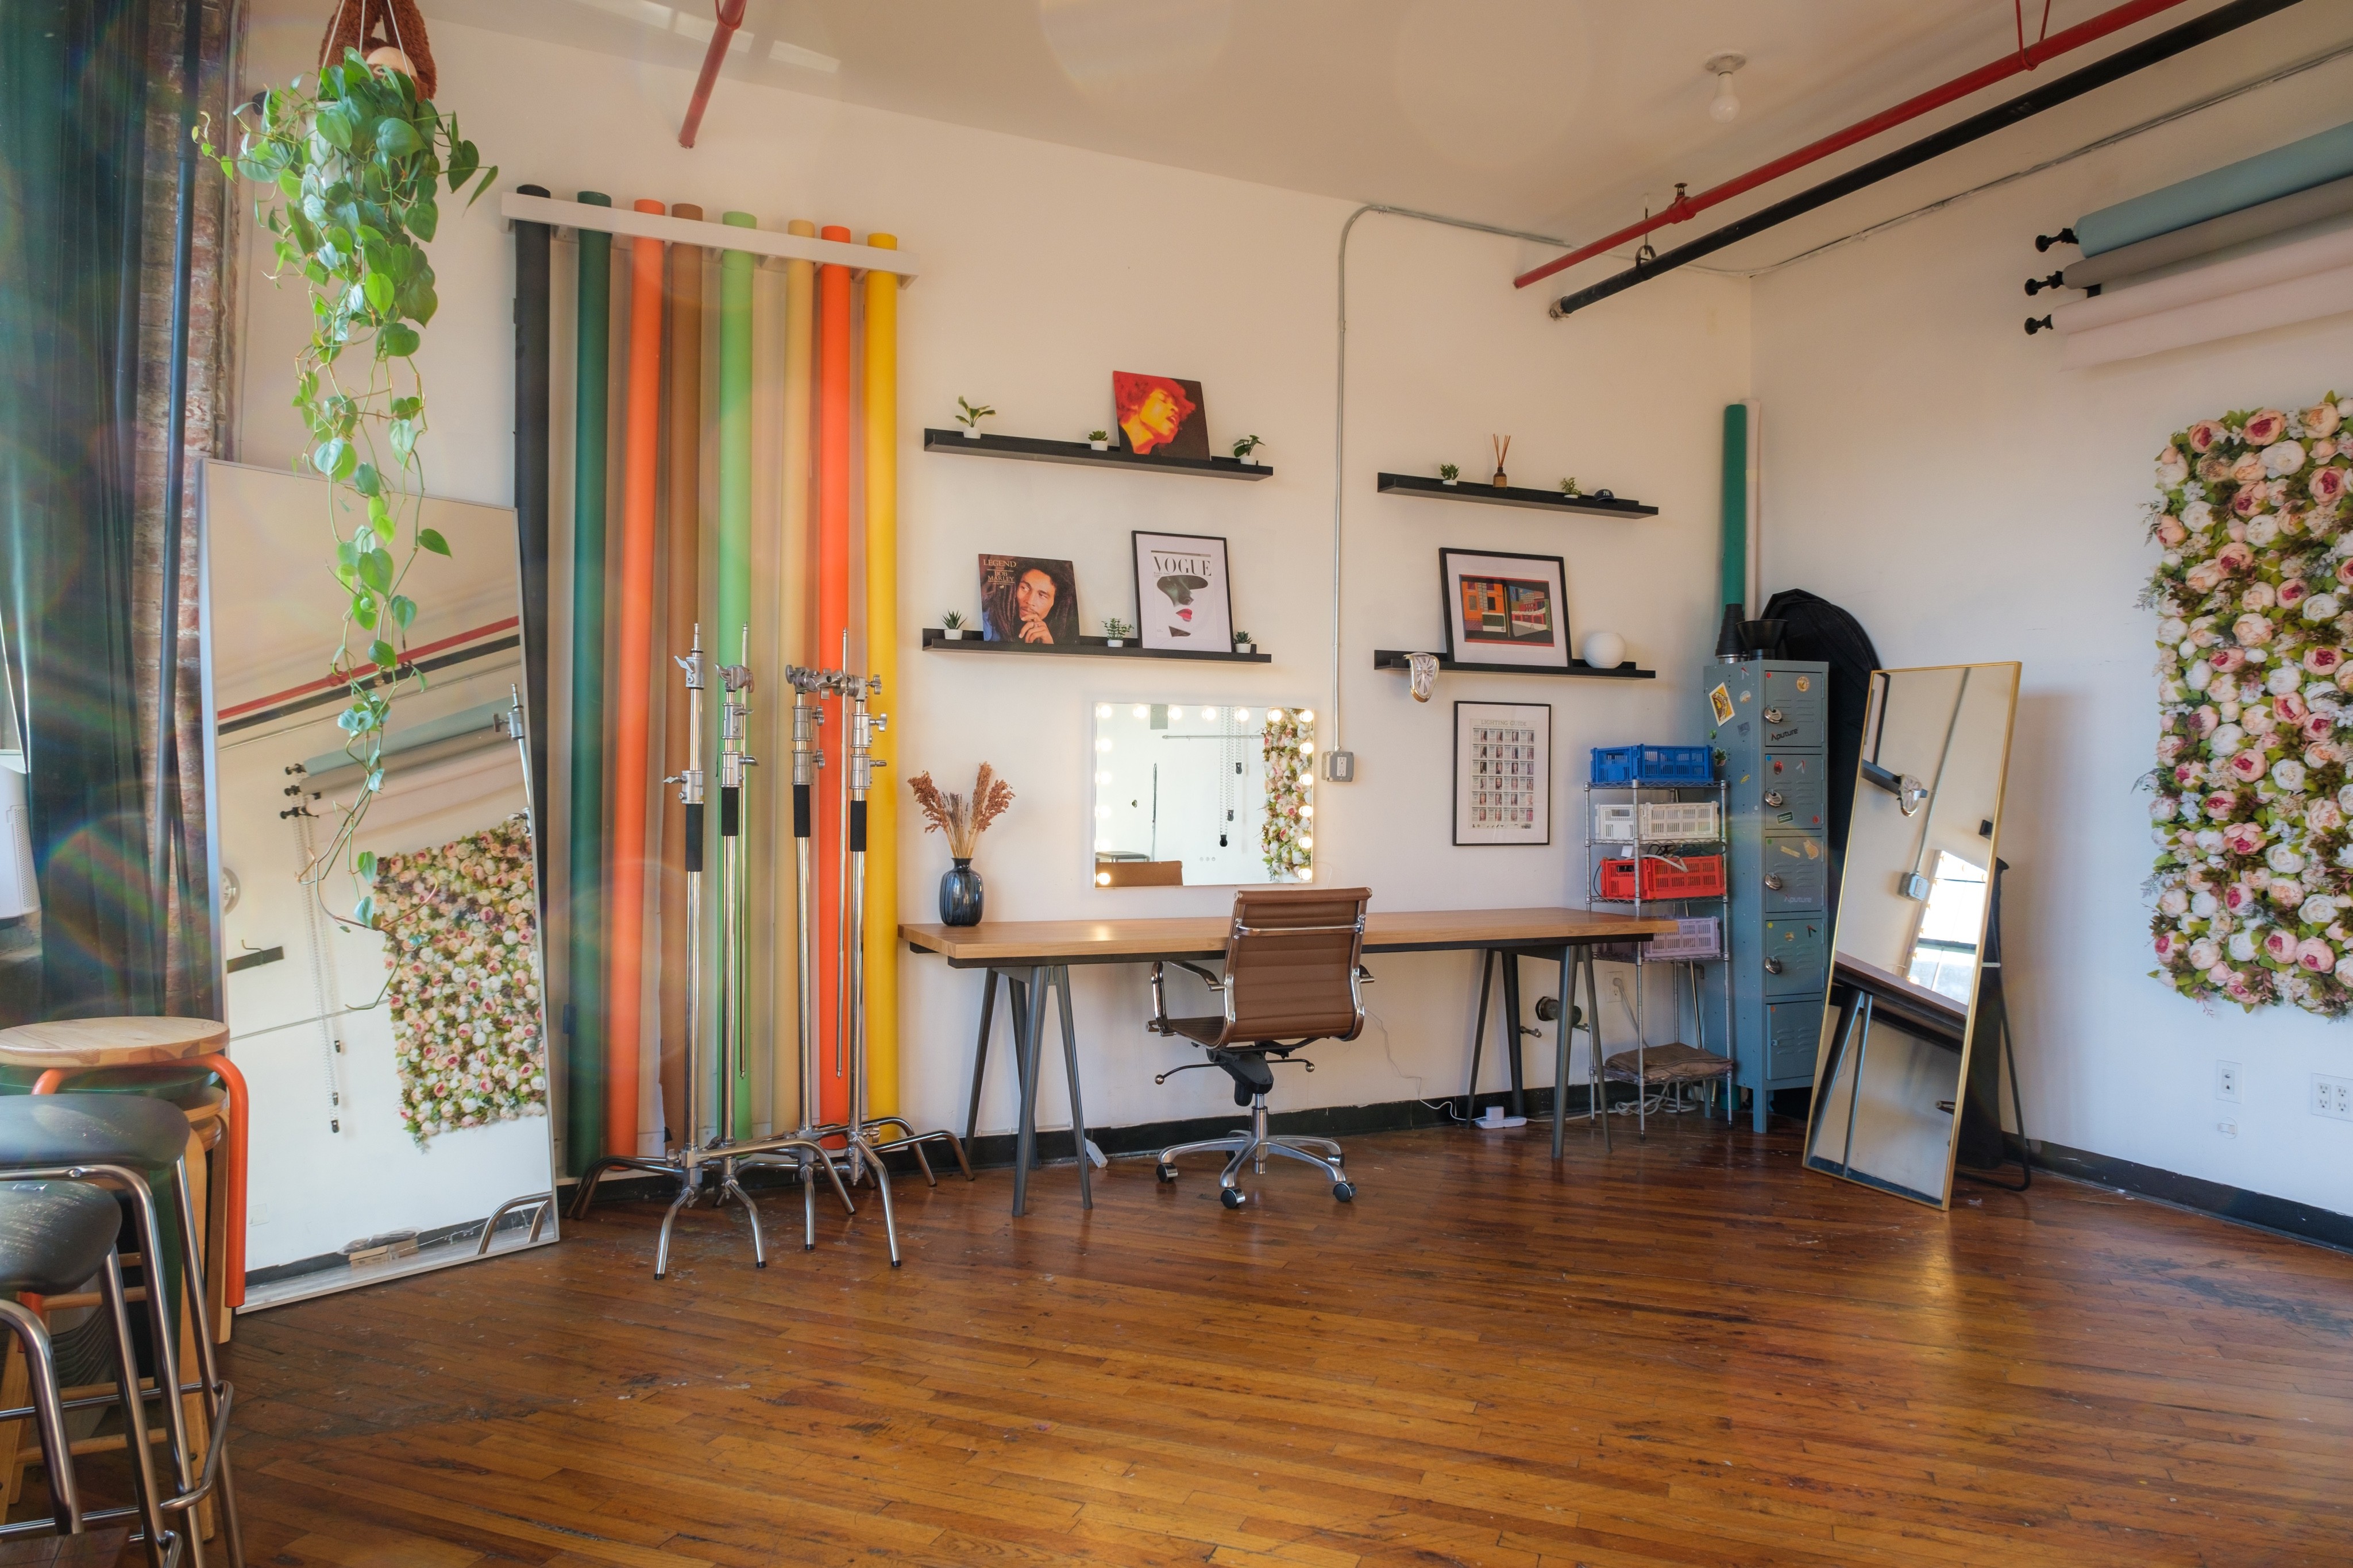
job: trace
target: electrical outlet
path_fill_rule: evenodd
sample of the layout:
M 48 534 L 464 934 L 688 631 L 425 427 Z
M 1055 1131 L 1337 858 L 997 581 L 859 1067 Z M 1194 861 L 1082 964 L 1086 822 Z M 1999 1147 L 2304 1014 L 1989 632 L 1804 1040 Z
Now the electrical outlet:
M 2220 1100 L 2237 1103 L 2241 1099 L 2239 1080 L 2240 1064 L 2234 1062 L 2218 1061 L 2216 1065 L 2215 1097 Z
M 2217 1131 L 2225 1136 L 2236 1137 L 2238 1131 L 2235 1121 L 2227 1120 L 2217 1123 Z
M 2353 1121 L 2353 1080 L 2315 1074 L 2312 1079 L 2313 1090 L 2311 1107 L 2313 1114 Z

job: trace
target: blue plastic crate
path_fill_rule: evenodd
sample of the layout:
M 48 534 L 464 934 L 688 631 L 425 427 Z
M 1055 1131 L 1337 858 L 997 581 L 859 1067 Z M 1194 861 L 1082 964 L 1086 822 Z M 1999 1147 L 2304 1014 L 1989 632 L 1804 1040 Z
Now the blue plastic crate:
M 1595 784 L 1630 784 L 1662 785 L 1704 784 L 1714 782 L 1712 750 L 1706 745 L 1652 745 L 1595 748 L 1591 751 L 1590 781 Z

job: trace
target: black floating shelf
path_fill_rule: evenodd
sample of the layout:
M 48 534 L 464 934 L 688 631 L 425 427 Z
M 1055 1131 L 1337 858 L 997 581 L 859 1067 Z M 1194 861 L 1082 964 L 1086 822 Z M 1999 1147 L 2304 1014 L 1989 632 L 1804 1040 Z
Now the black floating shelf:
M 1226 651 L 1147 648 L 1130 641 L 1123 647 L 1110 647 L 1106 638 L 1083 637 L 1072 645 L 1045 645 L 1017 641 L 987 640 L 973 637 L 948 640 L 938 627 L 923 628 L 923 650 L 999 654 L 1076 657 L 1101 657 L 1245 663 L 1271 663 L 1271 654 Z
M 1622 679 L 1655 679 L 1656 671 L 1640 668 L 1630 661 L 1611 668 L 1599 668 L 1576 660 L 1564 668 L 1494 663 L 1461 661 L 1441 657 L 1438 663 L 1440 671 L 1565 678 L 1584 678 Z M 1409 655 L 1405 650 L 1375 650 L 1375 668 L 1382 669 L 1407 670 Z
M 1246 464 L 1236 458 L 1216 457 L 1199 458 L 1141 456 L 1115 446 L 1098 452 L 1086 441 L 1065 441 L 986 434 L 972 439 L 959 430 L 924 429 L 924 450 L 1041 462 L 1110 467 L 1254 480 L 1269 478 L 1274 470 L 1269 466 Z
M 1466 479 L 1451 486 L 1440 479 L 1382 472 L 1377 476 L 1378 492 L 1603 516 L 1644 517 L 1658 515 L 1659 509 L 1625 498 L 1598 499 L 1590 495 L 1567 496 L 1560 491 L 1512 487 L 1498 488 L 1488 483 Z

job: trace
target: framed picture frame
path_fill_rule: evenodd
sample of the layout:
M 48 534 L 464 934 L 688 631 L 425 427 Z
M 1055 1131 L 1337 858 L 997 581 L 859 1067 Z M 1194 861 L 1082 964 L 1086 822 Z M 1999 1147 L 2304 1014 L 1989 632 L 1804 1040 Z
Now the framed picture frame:
M 1132 539 L 1141 644 L 1145 648 L 1232 653 L 1234 637 L 1226 538 L 1133 531 Z
M 1456 846 L 1548 846 L 1551 842 L 1551 705 L 1457 700 L 1455 704 L 1452 842 Z
M 1024 642 L 1045 645 L 1076 646 L 1082 638 L 1082 626 L 1073 563 L 1066 560 L 982 552 L 978 557 L 983 640 Z
M 1198 381 L 1116 370 L 1112 374 L 1114 410 L 1113 427 L 1122 448 L 1143 458 L 1207 459 L 1210 457 L 1202 386 Z
M 1565 602 L 1565 565 L 1562 556 L 1440 549 L 1441 600 L 1449 658 L 1459 662 L 1505 665 L 1535 668 L 1567 669 L 1573 660 Z

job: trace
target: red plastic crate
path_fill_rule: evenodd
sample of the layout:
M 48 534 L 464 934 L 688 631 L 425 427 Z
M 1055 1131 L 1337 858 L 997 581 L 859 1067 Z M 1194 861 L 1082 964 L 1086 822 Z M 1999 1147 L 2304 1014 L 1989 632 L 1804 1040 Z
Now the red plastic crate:
M 1641 899 L 1647 901 L 1719 897 L 1725 891 L 1724 858 L 1718 855 L 1673 858 L 1649 855 L 1641 861 Z M 1600 866 L 1600 897 L 1625 900 L 1635 897 L 1635 863 L 1630 859 L 1605 859 Z

